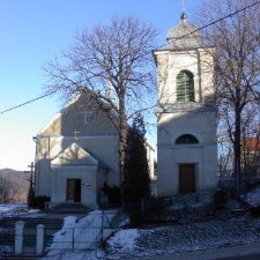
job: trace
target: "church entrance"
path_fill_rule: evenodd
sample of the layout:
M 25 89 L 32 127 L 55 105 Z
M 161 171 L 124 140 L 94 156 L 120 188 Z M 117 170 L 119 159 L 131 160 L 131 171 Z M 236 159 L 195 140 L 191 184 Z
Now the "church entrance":
M 196 191 L 195 178 L 195 171 L 196 165 L 194 164 L 180 164 L 179 167 L 179 192 L 182 193 L 191 193 Z
M 67 179 L 67 191 L 66 198 L 67 202 L 81 202 L 81 179 Z

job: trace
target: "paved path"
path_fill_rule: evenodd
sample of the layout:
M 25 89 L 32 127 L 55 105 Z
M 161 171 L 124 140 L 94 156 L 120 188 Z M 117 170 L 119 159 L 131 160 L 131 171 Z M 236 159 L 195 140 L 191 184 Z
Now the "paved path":
M 182 253 L 173 254 L 160 256 L 156 256 L 140 258 L 132 259 L 133 260 L 189 260 L 260 260 L 260 243 L 254 243 L 256 244 L 246 245 L 234 246 L 221 248 L 213 250 L 205 251 L 201 251 Z

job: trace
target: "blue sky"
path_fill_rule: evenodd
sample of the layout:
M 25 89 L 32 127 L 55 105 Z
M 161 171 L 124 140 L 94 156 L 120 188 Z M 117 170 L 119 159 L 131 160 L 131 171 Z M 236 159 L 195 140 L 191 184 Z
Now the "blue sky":
M 47 61 L 63 50 L 69 47 L 76 33 L 82 29 L 98 23 L 105 23 L 114 15 L 135 15 L 152 24 L 159 32 L 158 45 L 164 43 L 168 29 L 177 24 L 182 10 L 182 0 L 162 0 L 158 1 L 138 0 L 97 0 L 93 1 L 87 0 L 0 0 L 0 90 L 1 96 L 0 111 L 38 96 L 44 92 L 44 85 L 48 82 L 42 68 Z M 46 98 L 0 116 L 0 168 L 11 168 L 25 170 L 28 164 L 34 160 L 35 146 L 32 139 L 48 122 L 62 106 L 61 100 L 56 96 Z M 202 0 L 186 0 L 186 12 L 192 17 L 192 12 Z

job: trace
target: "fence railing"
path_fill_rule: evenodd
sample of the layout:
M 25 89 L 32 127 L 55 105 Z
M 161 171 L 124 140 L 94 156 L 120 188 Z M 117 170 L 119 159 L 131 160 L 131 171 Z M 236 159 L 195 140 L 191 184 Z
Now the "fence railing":
M 73 250 L 91 250 L 96 249 L 102 246 L 105 239 L 113 232 L 119 229 L 122 225 L 127 223 L 129 216 L 131 220 L 131 224 L 142 226 L 147 224 L 170 223 L 183 219 L 193 217 L 204 217 L 214 214 L 214 192 L 201 193 L 186 195 L 177 195 L 173 197 L 165 198 L 159 198 L 148 200 L 144 200 L 134 203 L 126 203 L 123 208 L 111 210 L 101 210 L 89 212 L 88 215 L 82 218 L 71 217 L 65 218 L 62 229 L 57 227 L 39 224 L 36 226 L 31 226 L 21 221 L 16 222 L 14 227 L 4 226 L 0 227 L 0 254 L 5 248 L 6 253 L 20 254 L 27 253 L 40 255 L 49 250 L 59 250 L 64 249 Z
M 81 218 L 71 217 L 64 221 L 62 228 L 54 225 L 49 225 L 37 224 L 39 225 L 25 223 L 24 221 L 19 221 L 14 224 L 4 227 L 0 227 L 0 254 L 20 254 L 41 255 L 50 250 L 61 250 L 66 249 L 74 251 L 75 250 L 93 250 L 102 246 L 104 240 L 119 227 L 120 223 L 127 217 L 123 210 L 118 209 L 116 210 L 102 210 L 90 212 L 87 216 Z

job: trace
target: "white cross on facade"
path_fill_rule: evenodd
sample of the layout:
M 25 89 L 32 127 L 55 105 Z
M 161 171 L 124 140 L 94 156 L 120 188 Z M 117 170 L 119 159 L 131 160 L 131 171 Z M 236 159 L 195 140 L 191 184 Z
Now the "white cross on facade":
M 79 140 L 78 133 L 79 135 L 79 131 L 76 131 L 76 130 L 72 133 L 74 134 L 74 138 L 72 139 L 76 140 Z
M 92 111 L 88 111 L 86 110 L 80 113 L 83 114 L 83 120 L 84 124 L 86 124 L 92 119 L 93 119 L 94 116 Z

